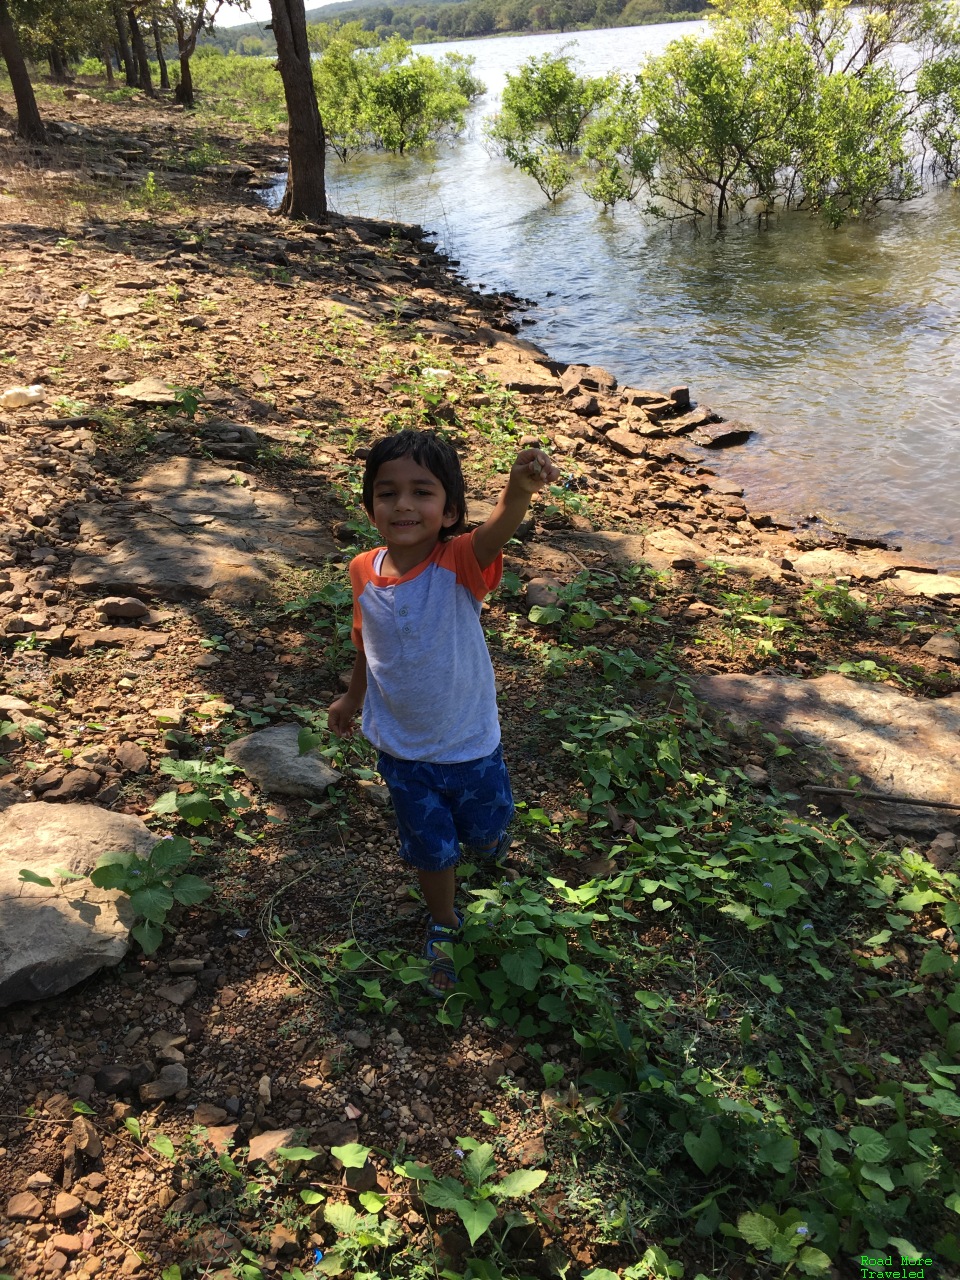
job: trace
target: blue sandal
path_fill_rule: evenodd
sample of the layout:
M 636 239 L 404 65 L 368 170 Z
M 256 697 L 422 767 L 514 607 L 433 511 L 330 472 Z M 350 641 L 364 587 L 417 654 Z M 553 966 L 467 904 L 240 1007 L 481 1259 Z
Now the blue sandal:
M 451 958 L 437 949 L 438 944 L 452 943 L 457 940 L 464 917 L 457 911 L 458 924 L 456 928 L 440 924 L 432 920 L 429 925 L 423 954 L 429 965 L 429 971 L 426 984 L 428 992 L 438 999 L 444 999 L 453 991 L 459 980 Z M 442 978 L 449 979 L 449 985 L 439 986 L 437 979 Z

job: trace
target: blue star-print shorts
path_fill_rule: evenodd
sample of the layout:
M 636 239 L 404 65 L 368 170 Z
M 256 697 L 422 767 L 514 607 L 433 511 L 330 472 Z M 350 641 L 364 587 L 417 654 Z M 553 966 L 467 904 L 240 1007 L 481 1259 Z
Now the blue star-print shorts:
M 440 764 L 400 760 L 381 751 L 378 760 L 378 770 L 389 789 L 396 813 L 402 858 L 407 864 L 422 870 L 441 871 L 453 865 L 460 859 L 460 846 L 484 848 L 499 840 L 515 813 L 509 778 L 499 745 L 494 752 L 480 759 L 460 763 Z

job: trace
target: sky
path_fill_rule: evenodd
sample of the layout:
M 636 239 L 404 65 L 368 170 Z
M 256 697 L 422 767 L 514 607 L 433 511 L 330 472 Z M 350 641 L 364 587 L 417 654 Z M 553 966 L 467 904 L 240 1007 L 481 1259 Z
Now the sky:
M 225 27 L 239 25 L 253 21 L 268 22 L 271 14 L 269 0 L 251 0 L 248 14 L 235 5 L 225 5 L 218 16 L 216 22 L 216 26 Z M 309 10 L 321 6 L 318 0 L 307 0 L 305 7 Z
M 268 22 L 270 18 L 270 7 L 269 0 L 251 0 L 249 13 L 245 13 L 238 7 L 234 5 L 224 6 L 218 15 L 216 22 L 217 26 L 228 27 L 254 21 Z

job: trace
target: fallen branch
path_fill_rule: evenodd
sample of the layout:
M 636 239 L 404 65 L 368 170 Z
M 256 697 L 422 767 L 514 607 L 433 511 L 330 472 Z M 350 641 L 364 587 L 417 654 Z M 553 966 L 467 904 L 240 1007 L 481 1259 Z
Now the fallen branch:
M 870 793 L 854 789 L 822 786 L 811 784 L 804 784 L 804 790 L 810 791 L 820 794 L 853 797 L 857 799 L 882 803 L 929 807 L 956 811 L 960 811 L 960 803 L 955 803 L 921 799 L 905 796 L 890 796 L 877 793 Z

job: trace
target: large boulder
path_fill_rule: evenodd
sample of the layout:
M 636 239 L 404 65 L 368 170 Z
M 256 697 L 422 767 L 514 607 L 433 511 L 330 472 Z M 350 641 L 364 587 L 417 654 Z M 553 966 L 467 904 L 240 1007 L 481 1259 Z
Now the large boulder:
M 59 884 L 58 868 L 86 876 L 103 853 L 132 850 L 145 857 L 156 843 L 156 837 L 138 818 L 83 804 L 53 806 L 37 802 L 16 804 L 0 813 L 0 1008 L 18 1001 L 42 999 L 59 994 L 104 967 L 118 964 L 129 947 L 129 931 L 136 919 L 126 895 L 94 888 L 87 880 L 69 881 L 54 889 L 19 881 L 19 871 L 26 868 Z
M 317 800 L 326 798 L 327 788 L 339 780 L 341 775 L 329 767 L 315 752 L 299 755 L 300 724 L 291 723 L 271 726 L 235 740 L 226 747 L 225 756 L 264 791 Z
M 693 685 L 697 696 L 737 725 L 756 724 L 792 744 L 797 758 L 808 763 L 811 778 L 823 775 L 827 781 L 845 788 L 849 775 L 859 776 L 861 793 L 960 805 L 960 693 L 933 699 L 912 698 L 887 685 L 860 683 L 836 673 L 806 680 L 789 677 L 735 674 L 704 676 Z M 884 818 L 904 830 L 929 830 L 958 821 L 957 811 L 887 803 L 881 808 Z

